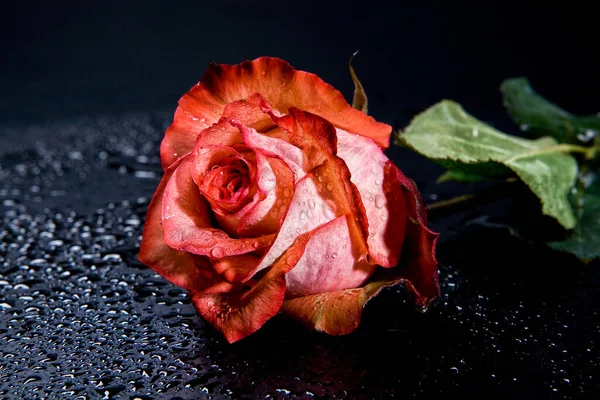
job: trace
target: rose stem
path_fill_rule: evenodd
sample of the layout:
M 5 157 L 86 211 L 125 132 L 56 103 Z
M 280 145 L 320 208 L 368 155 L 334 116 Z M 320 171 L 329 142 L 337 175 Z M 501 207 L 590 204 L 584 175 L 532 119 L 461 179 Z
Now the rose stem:
M 516 188 L 520 185 L 520 181 L 516 178 L 510 178 L 495 185 L 475 193 L 462 195 L 445 200 L 428 204 L 428 216 L 432 218 L 441 217 L 473 208 L 475 206 L 483 205 L 511 195 Z

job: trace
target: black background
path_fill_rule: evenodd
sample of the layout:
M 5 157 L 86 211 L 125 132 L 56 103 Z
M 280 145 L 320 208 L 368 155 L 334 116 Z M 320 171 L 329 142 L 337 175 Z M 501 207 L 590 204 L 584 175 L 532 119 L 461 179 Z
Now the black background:
M 235 63 L 265 55 L 281 57 L 297 68 L 315 73 L 350 97 L 353 89 L 347 69 L 348 58 L 359 49 L 354 66 L 369 95 L 369 112 L 378 120 L 403 128 L 414 114 L 444 98 L 457 100 L 474 116 L 516 132 L 505 113 L 498 87 L 504 78 L 527 75 L 538 92 L 572 112 L 584 114 L 600 112 L 597 15 L 582 3 L 484 2 L 397 2 L 393 5 L 371 1 L 356 5 L 346 2 L 250 2 L 226 0 L 205 2 L 109 1 L 15 2 L 1 5 L 0 28 L 3 58 L 0 64 L 0 166 L 2 210 L 0 236 L 8 246 L 0 244 L 1 272 L 0 302 L 12 306 L 0 316 L 0 395 L 57 398 L 64 389 L 96 399 L 108 394 L 115 398 L 203 398 L 208 392 L 216 398 L 314 398 L 395 398 L 597 398 L 600 357 L 594 343 L 598 340 L 598 261 L 586 265 L 567 255 L 519 240 L 485 222 L 488 214 L 503 216 L 508 201 L 433 222 L 433 228 L 441 233 L 439 254 L 442 297 L 426 315 L 416 312 L 401 290 L 384 292 L 366 308 L 362 324 L 355 333 L 341 338 L 309 333 L 282 320 L 271 320 L 260 332 L 232 346 L 197 317 L 186 295 L 136 261 L 141 223 L 133 230 L 122 221 L 140 221 L 160 176 L 158 145 L 180 96 L 198 81 L 209 62 Z M 442 169 L 403 149 L 391 148 L 387 154 L 418 184 L 427 201 L 463 193 L 472 187 L 434 184 Z M 55 237 L 65 242 L 62 248 L 40 234 L 56 225 Z M 121 240 L 105 239 L 108 232 Z
M 598 47 L 597 15 L 582 2 L 457 2 L 347 2 L 307 1 L 289 2 L 224 0 L 220 1 L 106 1 L 12 2 L 3 4 L 0 23 L 3 57 L 0 67 L 0 117 L 2 121 L 44 121 L 71 116 L 110 114 L 153 109 L 174 109 L 177 99 L 199 79 L 209 62 L 235 63 L 265 55 L 276 56 L 287 60 L 296 68 L 314 72 L 349 96 L 353 87 L 347 73 L 347 60 L 356 49 L 360 51 L 354 65 L 369 94 L 373 116 L 387 122 L 403 125 L 415 113 L 443 98 L 450 98 L 460 102 L 473 114 L 481 116 L 501 110 L 501 100 L 497 89 L 504 77 L 528 76 L 537 90 L 572 112 L 591 113 L 600 110 L 598 66 L 593 60 Z

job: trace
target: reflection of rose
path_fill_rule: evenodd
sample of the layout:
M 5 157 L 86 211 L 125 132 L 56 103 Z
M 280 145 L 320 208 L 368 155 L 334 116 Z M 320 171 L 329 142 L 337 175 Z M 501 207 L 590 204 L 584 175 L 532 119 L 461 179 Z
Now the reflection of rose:
M 402 282 L 409 288 L 418 305 L 423 306 L 438 295 L 437 266 L 433 253 L 437 235 L 426 229 L 424 204 L 413 184 L 386 158 L 380 147 L 388 147 L 391 128 L 352 108 L 338 91 L 313 74 L 297 71 L 280 59 L 264 57 L 237 65 L 211 65 L 199 83 L 180 99 L 173 123 L 167 131 L 161 146 L 161 158 L 165 173 L 149 207 L 141 245 L 140 260 L 174 283 L 188 290 L 199 313 L 233 342 L 251 334 L 279 311 L 329 334 L 345 334 L 357 328 L 363 305 L 383 287 Z

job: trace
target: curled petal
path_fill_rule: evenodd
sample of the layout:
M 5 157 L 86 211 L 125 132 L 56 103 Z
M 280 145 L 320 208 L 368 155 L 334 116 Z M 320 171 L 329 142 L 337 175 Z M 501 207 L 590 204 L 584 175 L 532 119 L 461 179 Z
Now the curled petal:
M 236 213 L 217 216 L 220 226 L 229 232 L 233 232 L 237 235 L 246 237 L 262 235 L 266 233 L 277 233 L 281 219 L 290 201 L 294 186 L 293 174 L 285 162 L 277 158 L 266 156 L 261 150 L 255 149 L 256 172 L 256 182 L 252 183 L 258 189 L 250 203 Z
M 294 267 L 304 252 L 304 248 L 311 235 L 307 234 L 300 237 L 258 282 L 247 281 L 246 290 L 234 291 L 223 293 L 192 293 L 192 302 L 203 318 L 223 334 L 230 343 L 240 340 L 258 330 L 267 321 L 279 312 L 285 296 L 286 286 L 285 274 Z
M 198 133 L 208 125 L 218 121 L 227 105 L 234 101 L 247 98 L 255 93 L 259 93 L 277 110 L 285 114 L 293 106 L 320 115 L 337 127 L 350 132 L 373 138 L 380 147 L 388 147 L 391 130 L 390 126 L 379 122 L 350 106 L 340 92 L 314 74 L 296 70 L 283 60 L 269 57 L 262 57 L 251 61 L 247 61 L 237 65 L 226 65 L 210 64 L 200 82 L 180 99 L 177 117 L 184 121 L 176 120 L 168 130 L 161 146 L 161 158 L 165 167 L 171 164 L 177 158 L 172 154 L 175 150 L 181 154 L 189 152 Z
M 276 233 L 279 229 L 281 220 L 285 213 L 292 198 L 294 191 L 294 179 L 293 174 L 285 162 L 280 159 L 272 157 L 267 157 L 259 150 L 257 150 L 257 168 L 258 172 L 257 185 L 262 196 L 260 201 L 252 204 L 236 216 L 238 222 L 237 229 L 237 233 L 242 236 L 256 236 L 260 234 L 271 233 Z
M 404 176 L 384 154 L 380 148 L 371 139 L 348 133 L 338 129 L 338 154 L 345 162 L 351 174 L 351 180 L 357 187 L 364 204 L 368 221 L 368 244 L 370 255 L 377 264 L 387 268 L 397 265 L 400 259 L 401 252 L 404 241 L 407 221 L 407 204 L 405 200 L 403 186 L 406 179 L 398 178 Z
M 291 107 L 289 115 L 280 116 L 263 100 L 259 97 L 261 109 L 270 116 L 278 127 L 262 134 L 253 129 L 238 124 L 246 145 L 255 148 L 260 148 L 284 160 L 293 172 L 297 180 L 332 156 L 336 154 L 337 148 L 336 144 L 337 140 L 335 128 L 327 121 L 317 115 L 302 111 Z
M 254 162 L 241 155 L 231 148 L 225 147 L 210 146 L 202 149 L 194 156 L 195 164 L 193 179 L 206 199 L 211 205 L 218 218 L 220 215 L 233 213 L 239 210 L 251 201 L 257 189 L 255 182 L 256 178 Z M 211 170 L 205 171 L 217 155 L 220 159 L 217 163 L 212 164 Z
M 213 228 L 211 224 L 211 216 L 209 207 L 192 178 L 191 171 L 195 157 L 190 156 L 181 162 L 167 183 L 164 191 L 162 209 L 162 219 L 165 242 L 174 249 L 215 258 L 252 252 L 259 249 L 264 248 L 270 244 L 275 235 L 265 235 L 254 238 L 243 238 L 237 239 L 229 237 L 224 231 Z
M 360 200 L 349 185 L 349 173 L 342 163 L 338 163 L 336 159 L 332 158 L 312 171 L 296 184 L 294 195 L 287 211 L 276 239 L 259 265 L 258 270 L 266 268 L 289 247 L 295 238 L 341 216 L 349 215 L 348 222 L 350 234 L 353 239 L 355 255 L 359 260 L 367 255 L 366 241 L 363 212 L 357 204 Z
M 304 176 L 306 170 L 310 170 L 310 166 L 305 166 L 305 162 L 306 158 L 301 148 L 295 146 L 284 139 L 273 135 L 274 130 L 269 131 L 269 135 L 259 133 L 254 129 L 239 124 L 238 126 L 247 145 L 252 148 L 260 149 L 267 155 L 273 157 L 277 157 L 285 161 L 289 168 L 293 173 L 297 180 Z
M 244 143 L 239 129 L 231 123 L 230 119 L 224 116 L 219 119 L 216 123 L 203 130 L 198 134 L 193 146 L 195 154 L 200 149 L 207 146 L 223 146 L 236 147 L 239 145 Z
M 269 114 L 264 112 L 262 107 L 265 102 L 264 98 L 258 93 L 254 93 L 247 98 L 234 101 L 228 104 L 223 111 L 223 116 L 228 118 L 230 120 L 234 120 L 242 124 L 259 132 L 267 132 L 276 127 L 274 122 Z

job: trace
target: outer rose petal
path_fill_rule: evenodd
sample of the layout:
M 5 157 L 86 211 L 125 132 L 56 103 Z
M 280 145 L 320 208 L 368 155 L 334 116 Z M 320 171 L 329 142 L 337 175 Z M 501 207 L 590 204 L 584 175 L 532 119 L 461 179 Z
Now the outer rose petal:
M 383 176 L 390 182 L 394 182 L 402 188 L 401 197 L 394 201 L 406 203 L 407 219 L 405 239 L 402 245 L 400 264 L 394 268 L 378 269 L 370 279 L 370 283 L 361 288 L 342 290 L 333 292 L 303 296 L 285 300 L 282 310 L 283 313 L 309 326 L 332 335 L 340 335 L 349 333 L 358 327 L 364 305 L 384 287 L 403 283 L 409 289 L 418 307 L 425 307 L 435 298 L 439 296 L 439 287 L 437 265 L 435 257 L 435 248 L 438 236 L 426 227 L 426 219 L 425 206 L 414 184 L 399 171 L 389 160 L 384 167 Z
M 181 107 L 178 107 L 175 112 L 173 123 L 167 130 L 160 147 L 160 154 L 162 167 L 166 170 L 176 159 L 190 152 L 193 147 L 197 137 L 202 130 L 209 127 L 218 120 L 208 120 L 202 117 L 198 117 L 187 111 Z M 165 140 L 168 136 L 170 140 Z
M 278 313 L 284 300 L 286 287 L 285 274 L 294 267 L 304 252 L 305 245 L 311 236 L 311 232 L 300 237 L 272 267 L 258 283 L 247 282 L 253 285 L 250 290 L 225 293 L 199 294 L 192 293 L 192 300 L 194 305 L 203 318 L 217 329 L 222 332 L 228 341 L 232 343 L 245 337 L 258 330 L 268 320 Z
M 363 308 L 370 298 L 374 297 L 385 287 L 400 283 L 399 281 L 377 281 L 360 288 L 349 289 L 305 296 L 285 300 L 281 310 L 284 314 L 314 329 L 333 335 L 342 335 L 350 333 L 359 326 Z
M 207 258 L 184 252 L 174 250 L 164 242 L 164 233 L 161 222 L 162 198 L 167 183 L 176 169 L 186 157 L 182 157 L 166 171 L 155 193 L 149 206 L 143 232 L 139 256 L 140 261 L 153 269 L 171 282 L 187 290 L 201 290 L 220 285 L 224 290 L 230 286 L 225 284 L 222 278 L 215 273 Z
M 386 175 L 396 174 L 396 178 L 402 185 L 404 189 L 404 196 L 407 206 L 409 220 L 408 220 L 400 264 L 400 268 L 393 268 L 389 271 L 406 280 L 406 284 L 415 299 L 416 305 L 424 307 L 440 294 L 438 274 L 438 266 L 435 254 L 436 245 L 439 235 L 427 228 L 426 212 L 424 203 L 418 191 L 412 181 L 405 177 L 391 162 L 387 167 Z
M 439 288 L 437 266 L 437 262 L 435 258 L 435 246 L 439 235 L 432 232 L 425 225 L 424 210 L 419 207 L 420 197 L 409 181 L 410 188 L 405 193 L 409 207 L 413 212 L 407 225 L 406 240 L 402 252 L 401 264 L 395 268 L 378 269 L 370 279 L 370 283 L 360 288 L 303 296 L 285 300 L 281 311 L 290 317 L 299 321 L 308 326 L 332 335 L 339 335 L 348 334 L 358 327 L 361 317 L 362 309 L 370 299 L 374 297 L 385 287 L 403 284 L 408 288 L 417 306 L 425 308 L 434 299 L 439 296 Z
M 252 61 L 247 61 L 237 65 L 224 65 L 210 64 L 200 82 L 179 100 L 179 106 L 174 123 L 167 131 L 161 146 L 161 158 L 164 169 L 178 157 L 174 153 L 181 154 L 189 152 L 198 133 L 208 125 L 218 121 L 228 103 L 246 98 L 255 93 L 260 93 L 278 111 L 287 113 L 290 107 L 296 107 L 320 115 L 337 127 L 350 132 L 373 138 L 381 147 L 388 147 L 391 130 L 390 126 L 376 121 L 371 117 L 351 107 L 346 101 L 341 93 L 314 74 L 293 69 L 288 63 L 280 59 L 268 57 L 262 57 Z
M 348 133 L 338 129 L 338 155 L 346 162 L 351 174 L 351 180 L 356 186 L 362 198 L 368 220 L 368 243 L 370 254 L 375 262 L 384 267 L 391 267 L 398 264 L 404 240 L 407 221 L 407 208 L 402 187 L 405 180 L 399 180 L 399 176 L 404 176 L 384 154 L 381 150 L 371 139 Z
M 163 196 L 162 219 L 165 242 L 172 248 L 200 255 L 206 255 L 217 259 L 226 256 L 248 253 L 268 246 L 275 235 L 264 235 L 256 238 L 234 239 L 221 230 L 212 228 L 210 212 L 206 201 L 201 195 L 199 190 L 192 178 L 193 157 L 189 156 L 178 166 L 166 185 Z

